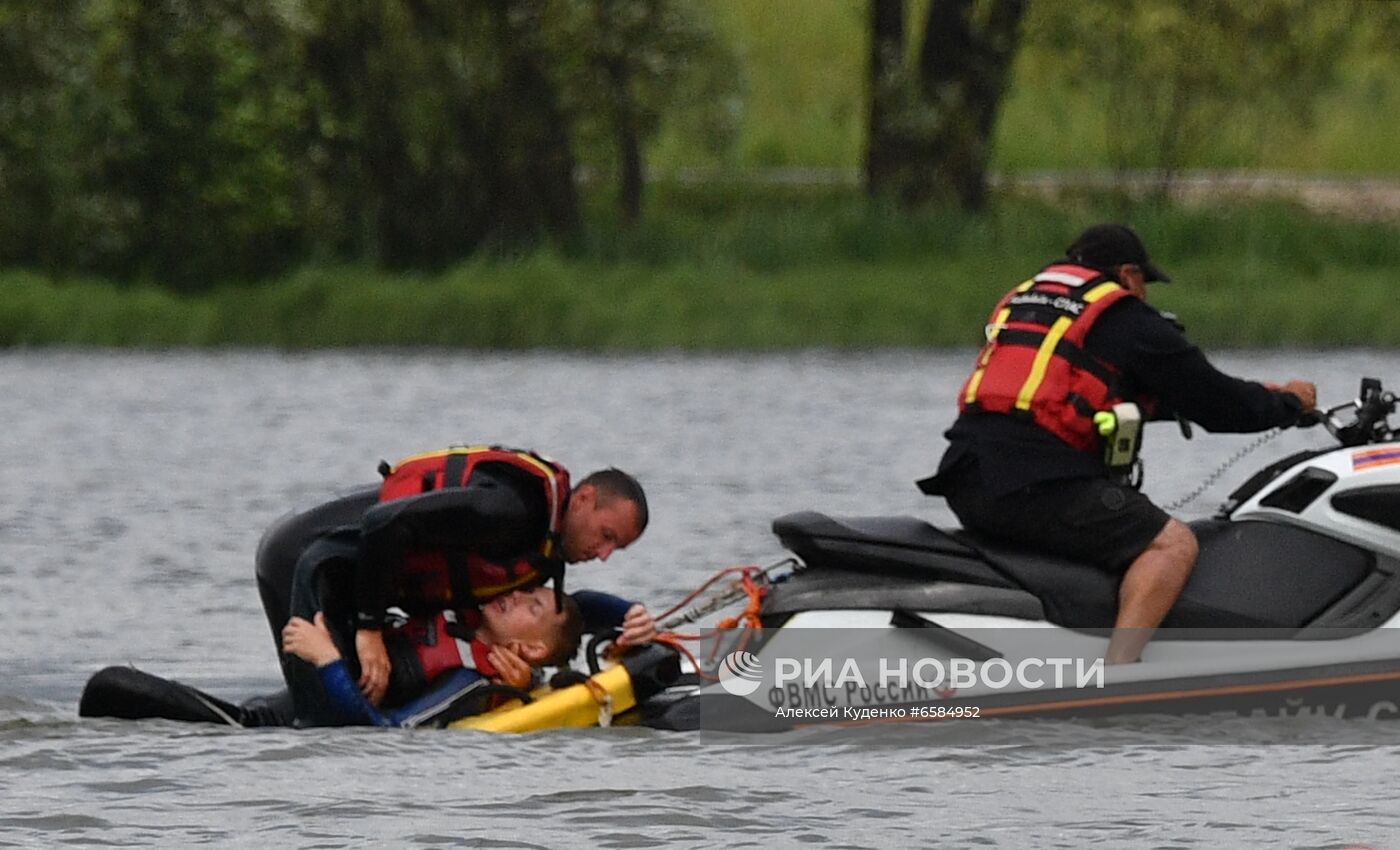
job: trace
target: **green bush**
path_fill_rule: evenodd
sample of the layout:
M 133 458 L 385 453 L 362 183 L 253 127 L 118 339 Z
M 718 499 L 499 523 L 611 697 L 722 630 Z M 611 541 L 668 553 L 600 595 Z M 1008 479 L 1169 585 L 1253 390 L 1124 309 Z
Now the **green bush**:
M 1198 209 L 1124 205 L 1110 216 L 1101 204 L 1079 199 L 1058 204 L 1006 196 L 980 217 L 933 209 L 910 217 L 867 206 L 858 193 L 820 190 L 804 202 L 794 189 L 755 199 L 669 186 L 655 195 L 656 215 L 639 229 L 599 228 L 588 233 L 571 255 L 548 251 L 467 262 L 434 274 L 387 274 L 365 266 L 310 267 L 258 286 L 220 287 L 201 295 L 178 295 L 149 285 L 127 288 L 92 279 L 58 279 L 27 272 L 0 273 L 0 346 L 254 346 L 293 349 L 348 346 L 403 346 L 620 351 L 976 346 L 990 306 L 1002 293 L 1059 254 L 1081 227 L 1107 217 L 1134 222 L 1176 283 L 1151 288 L 1153 302 L 1180 315 L 1197 341 L 1208 346 L 1400 346 L 1400 318 L 1391 307 L 1400 263 L 1400 227 L 1317 216 L 1279 202 Z

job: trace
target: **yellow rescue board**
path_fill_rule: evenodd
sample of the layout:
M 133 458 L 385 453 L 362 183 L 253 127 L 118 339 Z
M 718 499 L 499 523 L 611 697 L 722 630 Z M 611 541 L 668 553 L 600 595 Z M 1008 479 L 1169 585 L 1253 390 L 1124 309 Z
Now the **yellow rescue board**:
M 514 700 L 489 712 L 455 721 L 448 725 L 453 729 L 472 729 L 494 732 L 526 732 L 557 728 L 585 728 L 609 723 L 613 715 L 623 713 L 636 705 L 631 676 L 621 663 L 590 677 L 590 684 L 578 684 L 555 690 L 547 688 L 536 689 L 532 703 L 526 704 Z

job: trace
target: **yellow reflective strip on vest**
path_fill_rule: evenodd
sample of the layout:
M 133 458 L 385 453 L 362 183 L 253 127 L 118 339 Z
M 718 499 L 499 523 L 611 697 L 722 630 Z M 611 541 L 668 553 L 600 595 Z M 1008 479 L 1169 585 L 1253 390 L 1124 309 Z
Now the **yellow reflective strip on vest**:
M 1034 396 L 1044 379 L 1046 370 L 1058 344 L 1076 319 L 1063 316 L 1054 322 L 1038 350 L 1029 376 L 1019 392 L 1015 405 L 1017 409 L 1029 411 Z M 1120 288 L 1118 283 L 1110 281 L 1097 286 L 1085 294 L 1083 300 L 1087 303 L 1092 303 Z
M 964 402 L 969 405 L 975 403 L 978 390 L 993 349 L 996 338 L 1004 327 L 1011 311 L 1011 307 L 1005 306 L 996 316 L 993 322 L 987 329 L 987 340 L 974 373 L 969 380 Z M 1021 293 L 1026 291 L 1034 285 L 1035 281 L 1032 277 L 1015 288 L 1015 293 Z
M 1062 317 L 1056 320 L 1042 341 L 1032 365 L 1030 374 L 1017 396 L 1015 407 L 1021 410 L 1029 410 L 1032 398 L 1044 379 L 1049 362 L 1059 342 L 1074 320 L 1068 317 Z
M 556 536 L 560 531 L 559 526 L 562 521 L 563 507 L 556 504 L 558 484 L 555 470 L 547 464 L 539 464 L 546 477 L 547 503 L 547 508 L 549 512 L 548 530 L 541 548 L 541 554 L 546 558 L 552 558 L 554 554 Z M 532 457 L 531 462 L 536 462 Z
M 463 454 L 492 449 L 486 445 L 473 445 L 471 446 L 454 446 L 447 449 L 443 449 L 411 455 L 400 460 L 390 470 L 391 475 L 404 465 L 421 460 L 455 454 Z
M 514 452 L 510 452 L 531 465 L 536 467 L 552 484 L 555 479 L 555 474 L 553 468 L 530 454 L 522 452 Z
M 985 369 L 985 365 L 988 359 L 989 359 L 985 353 L 969 381 L 964 400 L 966 404 L 970 405 L 975 403 L 977 394 Z
M 969 381 L 965 399 L 966 405 L 975 403 L 977 393 L 987 365 L 989 361 L 993 350 L 996 337 L 1004 326 L 1010 312 L 1010 308 L 1005 308 L 998 315 L 994 321 L 987 341 L 984 347 L 977 366 Z
M 531 454 L 516 452 L 517 456 L 538 469 L 546 480 L 546 484 L 549 519 L 548 533 L 541 548 L 544 558 L 552 557 L 554 552 L 554 544 L 553 535 L 559 531 L 559 526 L 562 520 L 562 506 L 556 504 L 557 479 L 557 473 L 554 467 Z
M 1112 281 L 1108 281 L 1097 286 L 1084 295 L 1084 301 L 1088 303 L 1092 303 L 1107 295 L 1116 289 L 1120 288 L 1120 284 Z

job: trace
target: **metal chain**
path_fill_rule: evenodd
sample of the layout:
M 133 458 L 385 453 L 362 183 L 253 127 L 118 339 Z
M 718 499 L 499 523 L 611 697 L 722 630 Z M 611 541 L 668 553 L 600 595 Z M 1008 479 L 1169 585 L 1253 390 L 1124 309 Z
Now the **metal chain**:
M 1162 507 L 1169 513 L 1174 513 L 1193 502 L 1211 488 L 1234 465 L 1259 448 L 1272 440 L 1282 433 L 1283 429 L 1275 427 L 1266 432 L 1236 452 L 1223 463 L 1213 472 L 1196 488 L 1185 496 Z

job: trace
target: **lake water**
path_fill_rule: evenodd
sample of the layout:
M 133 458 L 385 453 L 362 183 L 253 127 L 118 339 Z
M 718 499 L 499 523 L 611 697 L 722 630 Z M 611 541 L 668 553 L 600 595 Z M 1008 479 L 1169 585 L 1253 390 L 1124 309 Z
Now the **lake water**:
M 456 353 L 102 353 L 37 351 L 0 353 L 0 758 L 0 847 L 112 846 L 217 847 L 863 847 L 1400 848 L 1400 809 L 1394 804 L 1400 725 L 1380 725 L 1345 744 L 1308 743 L 1326 717 L 1292 721 L 1273 737 L 1228 727 L 1204 739 L 1177 720 L 1068 733 L 1056 726 L 980 720 L 979 745 L 943 745 L 929 727 L 733 739 L 631 728 L 509 736 L 419 730 L 239 730 L 169 723 L 78 720 L 75 705 L 84 680 L 99 667 L 129 662 L 234 700 L 279 686 L 276 660 L 252 579 L 252 554 L 262 530 L 281 513 L 375 478 L 376 462 L 461 441 L 493 441 L 535 448 L 582 472 L 614 464 L 636 474 L 648 488 L 653 524 L 639 543 L 608 561 L 572 570 L 571 586 L 610 590 L 664 609 L 724 565 L 773 562 L 784 554 L 767 530 L 772 517 L 808 507 L 835 514 L 913 514 L 946 524 L 951 515 L 912 486 L 936 464 L 971 352 L 622 357 Z M 1216 362 L 1234 373 L 1264 379 L 1313 378 L 1325 405 L 1351 398 L 1362 374 L 1400 383 L 1400 351 L 1221 355 Z M 1199 435 L 1189 444 L 1165 424 L 1148 431 L 1148 490 L 1165 503 L 1190 491 L 1253 437 Z M 1235 466 L 1182 515 L 1203 515 L 1264 460 L 1327 441 L 1320 429 L 1286 432 Z

